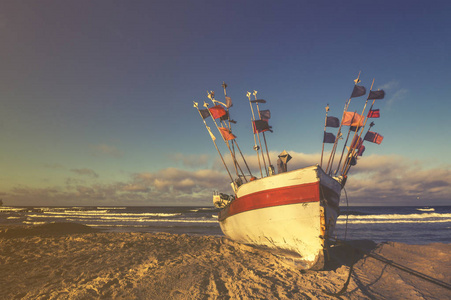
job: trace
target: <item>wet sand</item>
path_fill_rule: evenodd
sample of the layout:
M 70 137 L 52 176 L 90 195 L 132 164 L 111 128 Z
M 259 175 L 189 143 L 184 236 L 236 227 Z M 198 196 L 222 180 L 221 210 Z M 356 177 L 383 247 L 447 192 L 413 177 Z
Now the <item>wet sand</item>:
M 309 271 L 301 270 L 289 261 L 265 250 L 239 244 L 222 237 L 177 235 L 162 233 L 113 233 L 99 232 L 82 225 L 66 223 L 32 227 L 0 228 L 0 299 L 207 299 L 338 299 L 438 299 L 451 299 L 450 290 L 419 278 L 377 260 L 347 246 L 336 246 L 331 251 L 332 261 L 324 271 Z M 451 280 L 451 244 L 410 245 L 395 243 L 374 244 L 370 241 L 356 241 L 352 244 L 449 284 Z

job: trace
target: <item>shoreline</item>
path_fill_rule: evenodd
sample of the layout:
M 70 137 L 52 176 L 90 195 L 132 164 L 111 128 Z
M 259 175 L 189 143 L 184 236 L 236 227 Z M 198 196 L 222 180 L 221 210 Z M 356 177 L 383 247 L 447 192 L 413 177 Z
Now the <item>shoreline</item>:
M 450 291 L 368 257 L 345 248 L 336 249 L 334 255 L 340 258 L 323 271 L 301 270 L 271 252 L 231 241 L 224 237 L 161 233 L 121 233 L 101 232 L 83 225 L 71 223 L 54 223 L 53 225 L 6 228 L 1 226 L 0 235 L 0 298 L 9 299 L 20 297 L 24 299 L 46 298 L 51 299 L 87 299 L 110 298 L 145 299 L 241 299 L 245 298 L 262 299 L 337 299 L 330 294 L 337 293 L 343 288 L 352 268 L 349 284 L 340 297 L 344 299 L 372 299 L 376 298 L 417 299 L 443 299 L 449 296 Z M 379 244 L 369 241 L 354 241 L 367 250 L 447 283 L 451 282 L 450 244 L 410 245 L 392 242 Z

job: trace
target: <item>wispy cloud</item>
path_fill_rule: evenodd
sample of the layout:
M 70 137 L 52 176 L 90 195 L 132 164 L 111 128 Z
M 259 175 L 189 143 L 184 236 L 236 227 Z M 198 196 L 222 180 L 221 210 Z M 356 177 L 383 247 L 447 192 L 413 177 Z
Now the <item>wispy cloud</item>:
M 168 168 L 153 172 L 144 172 L 131 174 L 125 181 L 100 184 L 75 180 L 67 181 L 65 186 L 57 187 L 35 188 L 19 186 L 9 191 L 3 197 L 5 201 L 21 205 L 31 205 L 38 203 L 45 205 L 109 205 L 211 205 L 212 192 L 216 190 L 227 193 L 232 192 L 229 184 L 230 180 L 226 172 L 213 169 L 202 169 L 194 171 L 190 171 L 174 168 Z M 451 169 L 449 165 L 432 168 L 418 161 L 413 161 L 400 156 L 391 155 L 385 156 L 372 155 L 359 159 L 357 166 L 352 168 L 347 182 L 346 189 L 350 204 L 355 205 L 445 205 L 450 203 L 451 187 Z M 316 164 L 321 154 L 306 154 L 288 151 L 293 158 L 288 164 L 289 170 Z M 260 177 L 258 170 L 258 163 L 255 156 L 248 159 L 248 164 L 253 170 L 254 175 Z M 90 169 L 75 169 L 88 176 Z M 271 153 L 272 157 L 277 157 L 276 153 Z
M 67 168 L 63 165 L 58 163 L 54 163 L 52 164 L 44 164 L 44 167 L 50 169 L 58 170 L 58 169 L 62 170 Z
M 82 168 L 80 169 L 71 169 L 70 171 L 79 175 L 88 176 L 96 178 L 100 177 L 99 176 L 96 172 L 91 169 L 86 168 Z
M 401 88 L 399 82 L 395 80 L 393 80 L 379 87 L 381 89 L 385 90 L 388 95 L 385 102 L 387 107 L 389 108 L 395 103 L 401 101 L 408 95 L 409 91 L 405 88 Z
M 93 155 L 98 156 L 109 156 L 113 157 L 118 158 L 122 157 L 124 153 L 118 149 L 114 146 L 109 145 L 105 144 L 100 144 L 96 145 L 92 145 Z
M 445 166 L 438 168 L 429 168 L 425 167 L 419 162 L 409 160 L 399 156 L 382 156 L 372 155 L 362 159 L 356 168 L 350 173 L 347 188 L 356 199 L 362 204 L 407 205 L 449 204 L 451 199 L 451 170 L 450 166 Z
M 183 165 L 189 167 L 205 167 L 209 164 L 210 160 L 210 156 L 206 154 L 194 154 L 188 155 L 180 153 L 176 153 L 176 154 L 169 155 L 169 158 L 177 162 L 182 162 Z

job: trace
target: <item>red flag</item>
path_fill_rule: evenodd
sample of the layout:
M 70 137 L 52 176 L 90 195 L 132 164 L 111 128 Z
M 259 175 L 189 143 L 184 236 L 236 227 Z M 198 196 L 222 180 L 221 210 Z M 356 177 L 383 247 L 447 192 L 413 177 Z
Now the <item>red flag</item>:
M 225 115 L 226 115 L 226 110 L 220 105 L 216 105 L 216 106 L 209 108 L 211 114 L 214 119 L 220 118 L 221 117 Z
M 360 156 L 362 156 L 365 150 L 365 146 L 361 145 L 358 150 L 358 151 L 357 155 Z
M 220 130 L 221 134 L 226 141 L 235 139 L 236 137 L 235 135 L 231 133 L 231 131 L 227 128 L 221 127 L 217 128 Z
M 263 132 L 267 131 L 271 131 L 272 133 L 271 126 L 269 126 L 268 121 L 264 120 L 256 120 L 254 121 L 253 122 L 253 130 L 254 134 Z
M 378 109 L 371 110 L 373 109 L 371 109 L 368 113 L 367 117 L 370 118 L 379 118 L 380 116 L 380 110 Z
M 354 112 L 345 112 L 344 117 L 343 115 L 342 125 L 349 126 L 354 126 L 359 127 L 363 126 L 364 118 L 364 116 L 362 116 Z
M 377 144 L 381 144 L 382 140 L 383 140 L 383 136 L 375 132 L 368 131 L 364 138 L 364 140 L 372 142 Z
M 350 147 L 354 149 L 359 149 L 361 145 L 362 147 L 363 141 L 359 136 L 355 135 L 351 144 Z

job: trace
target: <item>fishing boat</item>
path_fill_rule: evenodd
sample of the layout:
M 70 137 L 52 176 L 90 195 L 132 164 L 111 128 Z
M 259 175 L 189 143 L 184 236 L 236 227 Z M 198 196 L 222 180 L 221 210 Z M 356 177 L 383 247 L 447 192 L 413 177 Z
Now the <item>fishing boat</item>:
M 301 268 L 318 270 L 324 268 L 330 243 L 340 211 L 339 206 L 341 192 L 345 185 L 350 168 L 355 165 L 365 149 L 362 142 L 369 141 L 379 145 L 383 138 L 380 134 L 370 131 L 373 121 L 362 139 L 362 134 L 368 119 L 379 117 L 379 109 L 372 109 L 376 99 L 384 99 L 384 90 L 370 91 L 361 114 L 349 111 L 351 99 L 365 95 L 367 90 L 360 84 L 359 74 L 350 97 L 345 104 L 341 120 L 335 117 L 328 116 L 329 105 L 326 106 L 326 113 L 321 158 L 317 164 L 289 171 L 287 166 L 291 156 L 284 150 L 277 158 L 277 175 L 271 163 L 265 133 L 272 130 L 268 123 L 270 116 L 269 110 L 260 110 L 259 106 L 267 101 L 256 98 L 257 91 L 253 93 L 255 99 L 251 99 L 251 93 L 247 93 L 252 114 L 252 123 L 256 153 L 260 170 L 260 178 L 254 177 L 232 131 L 231 124 L 237 123 L 231 120 L 229 109 L 232 105 L 231 98 L 227 96 L 226 88 L 227 84 L 223 83 L 225 103 L 216 100 L 212 91 L 207 94 L 214 106 L 210 108 L 208 103 L 204 102 L 204 109 L 200 109 L 198 103 L 194 102 L 194 106 L 198 111 L 223 163 L 231 181 L 232 194 L 214 192 L 213 203 L 219 209 L 218 220 L 222 231 L 226 237 L 241 243 L 269 248 L 277 254 L 292 259 Z M 211 117 L 231 155 L 232 164 L 236 174 L 234 178 L 217 144 L 216 138 L 205 120 Z M 347 134 L 338 163 L 334 163 L 339 141 L 344 140 L 343 134 Z M 323 162 L 325 144 L 333 144 L 327 163 Z M 239 155 L 247 169 L 246 175 L 238 160 Z M 369 100 L 373 100 L 367 115 L 363 117 Z M 327 128 L 338 128 L 336 133 L 326 132 Z M 267 152 L 263 151 L 262 139 Z

